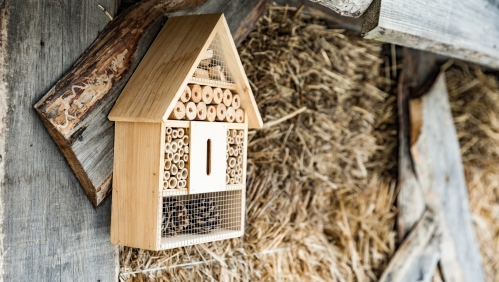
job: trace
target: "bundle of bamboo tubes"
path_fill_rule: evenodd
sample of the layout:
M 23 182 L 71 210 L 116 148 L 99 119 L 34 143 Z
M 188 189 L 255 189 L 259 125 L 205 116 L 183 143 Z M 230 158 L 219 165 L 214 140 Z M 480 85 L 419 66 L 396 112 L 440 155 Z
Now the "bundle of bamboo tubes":
M 223 82 L 232 83 L 231 79 L 226 70 L 222 62 L 219 57 L 218 50 L 214 51 L 213 49 L 209 49 L 204 53 L 200 62 L 193 75 L 193 79 L 206 79 L 219 81 Z
M 227 164 L 226 175 L 226 184 L 242 184 L 243 163 L 244 153 L 244 130 L 229 129 L 227 132 L 227 147 L 226 160 Z
M 203 86 L 194 84 L 186 86 L 179 100 L 170 115 L 170 118 L 179 120 L 181 119 L 188 120 L 207 121 L 211 122 L 216 121 L 233 123 L 231 122 L 244 123 L 244 110 L 240 108 L 241 102 L 239 94 L 234 94 L 228 89 L 224 89 L 217 87 Z
M 188 171 L 187 167 L 189 150 L 189 136 L 186 128 L 176 128 L 166 127 L 165 148 L 164 169 L 163 184 L 163 189 L 171 189 L 186 188 L 187 184 Z

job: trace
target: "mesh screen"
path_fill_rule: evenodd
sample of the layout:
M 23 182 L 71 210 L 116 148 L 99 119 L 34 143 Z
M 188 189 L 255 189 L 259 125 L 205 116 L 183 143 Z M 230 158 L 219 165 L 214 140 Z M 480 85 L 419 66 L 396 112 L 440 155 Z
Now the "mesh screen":
M 162 221 L 161 233 L 163 238 L 173 238 L 189 240 L 204 234 L 208 234 L 219 231 L 230 231 L 241 230 L 242 202 L 242 190 L 235 190 L 233 191 L 228 191 L 190 195 L 171 196 L 163 198 Z
M 227 68 L 222 50 L 220 39 L 217 33 L 214 38 L 206 52 L 203 56 L 202 59 L 193 76 L 193 81 L 210 84 L 221 85 L 232 84 L 234 82 L 230 73 Z

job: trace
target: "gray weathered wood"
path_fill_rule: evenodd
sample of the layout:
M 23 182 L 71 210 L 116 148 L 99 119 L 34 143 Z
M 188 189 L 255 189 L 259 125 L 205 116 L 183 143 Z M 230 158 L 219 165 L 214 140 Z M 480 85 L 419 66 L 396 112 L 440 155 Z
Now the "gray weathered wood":
M 423 0 L 419 1 L 407 0 L 375 0 L 364 16 L 365 23 L 363 29 L 366 38 L 387 42 L 409 47 L 433 52 L 499 69 L 499 2 L 492 0 L 459 1 L 451 0 Z
M 117 250 L 109 241 L 110 200 L 96 210 L 90 205 L 73 174 L 33 109 L 33 105 L 61 76 L 93 41 L 109 20 L 97 6 L 102 4 L 112 15 L 116 9 L 114 0 L 29 1 L 25 0 L 8 1 L 2 0 L 0 4 L 0 61 L 4 60 L 5 64 L 0 63 L 0 97 L 7 103 L 8 115 L 0 120 L 0 144 L 5 143 L 5 149 L 1 154 L 0 162 L 4 173 L 0 172 L 1 182 L 0 206 L 3 211 L 0 215 L 0 251 L 3 262 L 0 275 L 0 281 L 117 281 Z
M 410 216 L 411 210 L 418 213 L 421 208 L 421 194 L 423 195 L 425 208 L 435 213 L 441 243 L 433 246 L 429 245 L 424 252 L 420 252 L 418 262 L 411 264 L 412 274 L 412 278 L 405 276 L 404 281 L 416 281 L 421 278 L 421 274 L 431 269 L 435 262 L 434 254 L 439 253 L 440 267 L 446 281 L 484 281 L 484 276 L 469 204 L 463 169 L 461 162 L 459 146 L 448 101 L 444 75 L 441 74 L 426 94 L 420 97 L 404 101 L 411 106 L 401 106 L 401 112 L 410 110 L 410 116 L 401 114 L 401 119 L 402 131 L 407 131 L 407 123 L 410 127 L 410 137 L 401 133 L 401 142 L 405 149 L 401 148 L 399 158 L 401 167 L 399 204 L 402 213 L 399 217 L 399 235 L 402 236 L 409 231 L 409 239 L 417 227 L 412 228 L 415 218 Z M 410 118 L 410 122 L 402 120 Z M 412 199 L 411 196 L 419 195 Z M 424 279 L 429 279 L 427 274 Z
M 366 10 L 369 6 L 373 0 L 310 0 L 316 2 L 329 8 L 343 16 L 356 17 L 360 17 Z

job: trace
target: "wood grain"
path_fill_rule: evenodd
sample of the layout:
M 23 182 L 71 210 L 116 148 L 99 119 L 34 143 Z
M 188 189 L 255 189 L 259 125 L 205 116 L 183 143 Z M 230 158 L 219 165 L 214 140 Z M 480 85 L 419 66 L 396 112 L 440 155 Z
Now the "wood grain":
M 106 118 L 118 96 L 164 23 L 166 17 L 176 10 L 175 15 L 222 12 L 228 16 L 229 24 L 238 36 L 235 40 L 241 40 L 249 31 L 239 31 L 240 25 L 244 23 L 246 28 L 251 28 L 256 22 L 258 15 L 254 14 L 252 9 L 264 1 L 239 0 L 235 1 L 208 1 L 201 5 L 201 1 L 171 1 L 149 0 L 140 3 L 116 17 L 104 30 L 96 41 L 67 73 L 45 96 L 35 107 L 47 128 L 76 175 L 92 204 L 96 207 L 110 192 L 113 157 L 114 124 Z M 200 6 L 193 10 L 185 10 L 195 6 Z M 161 1 L 162 5 L 154 5 Z
M 343 16 L 354 17 L 356 18 L 361 16 L 366 10 L 369 6 L 373 0 L 310 0 L 320 4 L 330 9 Z
M 159 249 L 160 239 L 162 207 L 161 194 L 163 187 L 163 178 L 164 164 L 163 160 L 165 137 L 165 126 L 161 123 L 142 123 L 116 122 L 115 153 L 113 187 L 111 243 L 152 250 Z
M 429 51 L 499 69 L 499 10 L 499 6 L 494 1 L 484 0 L 464 1 L 442 0 L 437 1 L 425 0 L 421 1 L 401 0 L 376 0 L 366 13 L 363 29 L 366 38 L 392 43 L 417 49 Z
M 34 111 L 33 106 L 93 42 L 109 20 L 96 5 L 101 4 L 112 14 L 116 12 L 115 0 L 63 1 L 37 1 L 18 0 L 14 1 L 0 1 L 0 91 L 5 111 L 0 110 L 3 117 L 0 122 L 0 143 L 5 144 L 5 151 L 1 153 L 1 163 L 6 176 L 0 176 L 1 206 L 1 264 L 0 281 L 117 281 L 117 250 L 109 241 L 109 233 L 111 201 L 106 201 L 97 211 L 89 203 L 72 172 Z

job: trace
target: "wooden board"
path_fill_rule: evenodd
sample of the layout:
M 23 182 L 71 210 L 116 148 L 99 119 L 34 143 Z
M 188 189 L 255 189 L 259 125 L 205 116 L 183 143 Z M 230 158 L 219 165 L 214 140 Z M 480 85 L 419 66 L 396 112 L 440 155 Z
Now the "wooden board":
M 93 205 L 97 207 L 110 192 L 113 158 L 114 123 L 107 120 L 107 115 L 116 99 L 157 34 L 165 20 L 165 14 L 177 10 L 176 14 L 225 12 L 236 41 L 240 42 L 251 29 L 263 11 L 265 1 L 240 0 L 236 1 L 209 1 L 201 5 L 201 1 L 175 1 L 176 5 L 172 6 L 170 1 L 154 7 L 161 0 L 148 0 L 117 18 L 101 33 L 98 43 L 93 45 L 68 72 L 37 105 L 36 108 L 49 131 L 69 163 Z M 94 97 L 80 108 L 76 104 L 69 107 L 77 109 L 77 119 L 68 119 L 68 125 L 65 124 L 65 100 L 73 95 L 73 88 L 76 94 L 69 101 L 85 101 L 89 98 L 81 99 L 84 93 Z M 108 80 L 102 80 L 98 87 L 90 87 L 86 93 L 84 89 L 74 87 L 84 87 L 89 82 L 87 78 L 96 75 L 107 75 Z M 188 6 L 200 6 L 193 11 L 183 10 Z M 57 111 L 46 111 L 49 107 Z M 60 105 L 58 109 L 51 104 Z M 58 130 L 57 125 L 65 127 Z M 51 80 L 49 86 L 55 82 Z M 61 117 L 64 124 L 60 124 Z
M 312 2 L 316 2 L 344 16 L 353 17 L 360 17 L 366 10 L 369 6 L 373 0 L 311 0 Z
M 111 232 L 111 243 L 152 250 L 159 250 L 160 238 L 160 229 L 162 210 L 161 192 L 163 188 L 163 175 L 164 165 L 163 161 L 165 137 L 165 128 L 162 123 L 141 123 L 117 122 L 115 130 L 116 134 L 115 145 L 115 161 L 113 183 L 112 219 Z
M 445 0 L 434 1 L 430 0 L 415 1 L 409 0 L 375 0 L 365 14 L 363 30 L 366 38 L 392 43 L 417 49 L 429 51 L 499 69 L 499 9 L 499 2 L 488 0 L 463 1 Z
M 437 261 L 446 281 L 485 281 L 469 205 L 467 192 L 461 160 L 459 146 L 448 101 L 444 75 L 442 73 L 423 96 L 413 98 L 399 94 L 401 109 L 401 148 L 399 158 L 400 173 L 398 205 L 400 209 L 399 222 L 399 236 L 405 239 L 383 276 L 383 281 L 398 281 L 393 279 L 398 277 L 400 281 L 430 281 Z M 414 62 L 404 60 L 405 64 L 399 86 L 399 92 L 407 92 L 407 87 L 400 87 L 401 84 L 411 85 L 404 77 L 411 78 L 406 73 Z M 421 228 L 430 217 L 436 222 L 436 228 Z M 415 236 L 426 239 L 417 244 L 410 243 Z M 410 73 L 417 77 L 417 68 Z M 416 80 L 412 85 L 417 85 Z M 417 218 L 422 213 L 421 219 Z
M 102 5 L 113 15 L 117 8 L 114 0 L 96 0 L 38 1 L 17 0 L 13 1 L 0 1 L 0 111 L 0 143 L 4 148 L 0 153 L 0 219 L 0 281 L 118 281 L 118 249 L 109 242 L 109 233 L 111 201 L 104 202 L 96 211 L 86 198 L 71 170 L 34 110 L 33 106 L 93 42 L 109 20 L 97 5 Z

